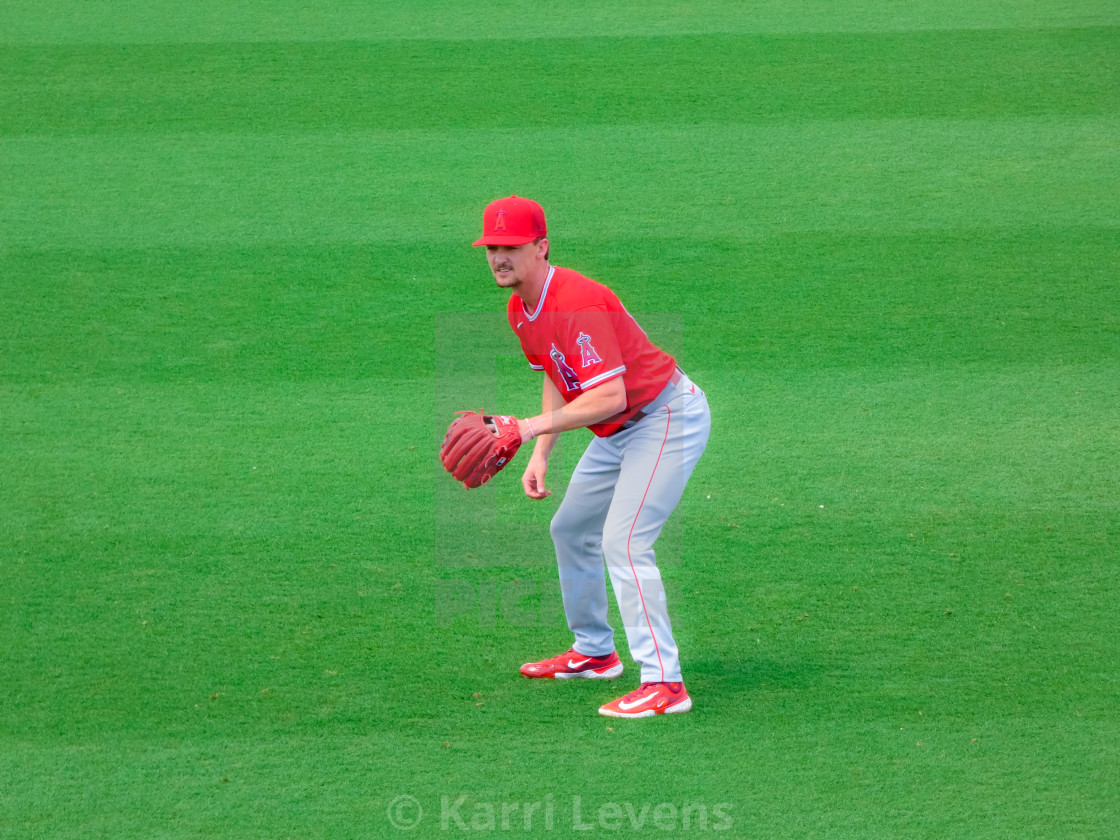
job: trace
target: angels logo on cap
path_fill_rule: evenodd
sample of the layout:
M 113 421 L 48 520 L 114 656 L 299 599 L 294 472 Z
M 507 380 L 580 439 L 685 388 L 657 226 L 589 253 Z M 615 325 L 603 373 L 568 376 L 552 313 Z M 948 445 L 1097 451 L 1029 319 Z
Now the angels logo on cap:
M 492 245 L 521 245 L 546 236 L 547 230 L 544 212 L 540 204 L 532 200 L 514 195 L 491 202 L 484 210 L 483 219 L 483 236 L 474 242 L 473 246 Z

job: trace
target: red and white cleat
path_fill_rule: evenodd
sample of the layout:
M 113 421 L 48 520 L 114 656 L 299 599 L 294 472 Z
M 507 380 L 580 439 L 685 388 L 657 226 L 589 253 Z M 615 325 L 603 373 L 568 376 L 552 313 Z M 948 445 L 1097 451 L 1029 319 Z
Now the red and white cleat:
M 520 668 L 520 672 L 523 676 L 531 678 L 565 679 L 571 678 L 612 679 L 621 675 L 623 668 L 616 651 L 601 657 L 589 657 L 572 649 L 560 655 L 539 662 L 527 663 Z
M 652 682 L 643 684 L 634 691 L 599 708 L 600 715 L 623 718 L 635 718 L 666 714 L 682 713 L 690 711 L 692 706 L 691 699 L 681 682 Z

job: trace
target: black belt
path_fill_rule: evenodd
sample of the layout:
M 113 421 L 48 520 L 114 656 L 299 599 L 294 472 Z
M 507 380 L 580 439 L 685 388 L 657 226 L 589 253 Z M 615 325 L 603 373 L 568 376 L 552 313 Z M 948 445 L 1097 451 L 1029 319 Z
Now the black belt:
M 618 429 L 621 431 L 631 427 L 654 411 L 666 404 L 656 398 L 649 403 L 637 412 Z M 666 389 L 680 382 L 684 374 L 678 366 L 658 395 L 660 398 Z M 649 406 L 653 406 L 652 410 Z

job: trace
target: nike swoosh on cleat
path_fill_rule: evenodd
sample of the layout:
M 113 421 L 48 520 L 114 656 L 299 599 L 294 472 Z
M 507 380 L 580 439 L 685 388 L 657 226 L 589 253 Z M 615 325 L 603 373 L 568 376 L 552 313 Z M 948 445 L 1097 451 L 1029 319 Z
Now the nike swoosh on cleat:
M 577 662 L 570 659 L 567 663 L 567 667 L 572 668 L 576 668 L 580 667 L 590 661 L 590 658 Z
M 655 694 L 650 694 L 642 698 L 633 702 L 620 701 L 618 705 L 619 709 L 625 711 L 635 708 L 648 702 L 651 700 L 656 699 L 657 695 Z

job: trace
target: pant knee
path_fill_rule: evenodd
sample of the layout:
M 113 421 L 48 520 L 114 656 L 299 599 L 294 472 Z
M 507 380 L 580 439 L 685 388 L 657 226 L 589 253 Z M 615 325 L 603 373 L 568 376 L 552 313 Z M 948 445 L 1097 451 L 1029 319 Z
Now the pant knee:
M 602 543 L 602 552 L 608 568 L 623 568 L 630 565 L 632 558 L 632 548 L 625 534 L 611 534 L 605 531 Z
M 566 536 L 572 532 L 572 526 L 565 512 L 562 506 L 552 518 L 549 530 L 554 543 L 566 542 Z
M 551 521 L 549 530 L 555 546 L 569 546 L 578 551 L 599 553 L 603 537 L 602 526 L 602 517 L 584 507 L 567 505 L 562 504 Z

